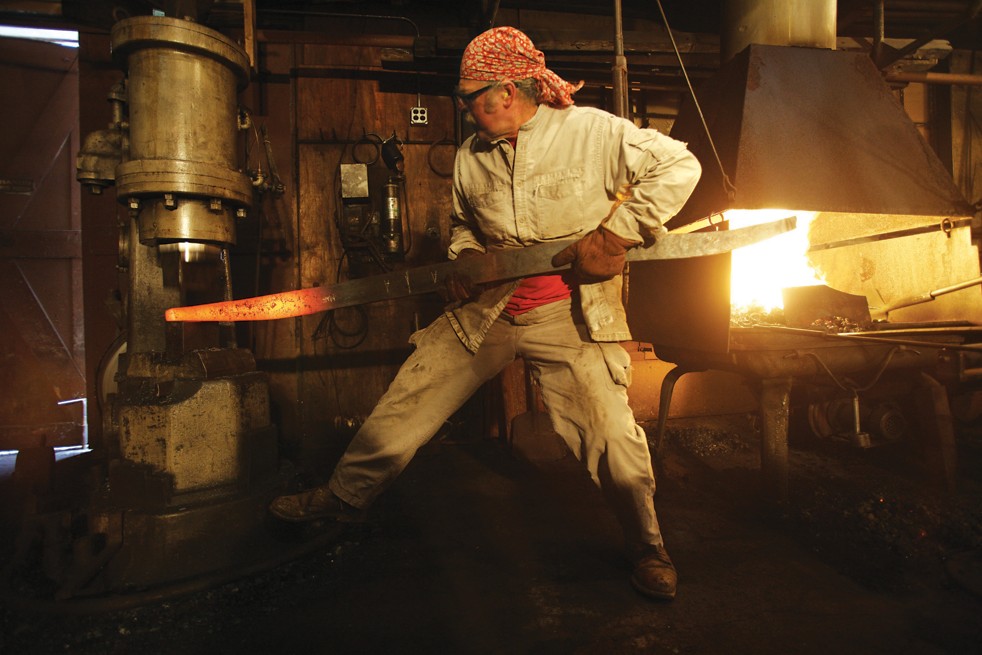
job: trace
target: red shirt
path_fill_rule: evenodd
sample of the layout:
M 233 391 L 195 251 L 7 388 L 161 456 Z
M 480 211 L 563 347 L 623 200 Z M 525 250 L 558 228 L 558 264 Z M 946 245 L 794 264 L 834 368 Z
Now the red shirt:
M 565 299 L 571 297 L 571 289 L 560 274 L 547 274 L 525 278 L 515 290 L 505 307 L 504 311 L 513 317 L 549 303 Z M 508 139 L 513 147 L 517 147 L 517 135 Z
M 518 286 L 503 310 L 510 315 L 515 316 L 547 304 L 571 297 L 571 290 L 561 274 L 547 274 L 525 278 Z

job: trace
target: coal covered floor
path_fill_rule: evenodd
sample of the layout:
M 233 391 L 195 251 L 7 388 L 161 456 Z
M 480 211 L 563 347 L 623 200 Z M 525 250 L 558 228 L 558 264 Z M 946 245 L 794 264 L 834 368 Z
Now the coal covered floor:
M 319 539 L 325 545 L 284 565 L 194 593 L 135 608 L 82 615 L 48 613 L 7 606 L 0 617 L 0 653 L 702 653 L 982 653 L 982 598 L 975 587 L 982 536 L 978 457 L 982 432 L 975 428 L 962 435 L 964 484 L 953 496 L 910 469 L 894 454 L 823 445 L 792 449 L 791 505 L 771 508 L 759 486 L 757 436 L 746 416 L 718 421 L 673 421 L 662 454 L 656 502 L 668 546 L 681 575 L 678 596 L 673 603 L 647 601 L 631 589 L 619 531 L 594 488 L 570 459 L 532 465 L 515 457 L 498 441 L 457 436 L 430 443 L 378 503 L 367 526 L 322 526 L 281 532 L 285 548 L 305 539 Z

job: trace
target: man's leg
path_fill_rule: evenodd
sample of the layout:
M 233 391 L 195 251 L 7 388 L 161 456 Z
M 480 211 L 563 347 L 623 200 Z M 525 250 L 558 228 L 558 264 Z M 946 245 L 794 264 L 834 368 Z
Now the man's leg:
M 584 326 L 575 324 L 570 309 L 555 305 L 529 313 L 519 327 L 518 352 L 530 361 L 537 376 L 554 427 L 600 487 L 623 528 L 636 563 L 633 581 L 642 593 L 659 598 L 674 598 L 676 578 L 675 571 L 665 551 L 653 501 L 655 482 L 646 435 L 634 418 L 627 395 L 630 371 L 630 356 L 619 344 L 599 344 L 589 340 Z
M 358 431 L 335 469 L 327 485 L 296 494 L 275 499 L 269 508 L 273 514 L 286 520 L 301 521 L 327 517 L 344 519 L 344 509 L 365 510 L 404 469 L 419 448 L 432 438 L 449 417 L 486 381 L 496 374 L 516 356 L 507 335 L 507 325 L 495 326 L 476 355 L 464 348 L 447 320 L 442 316 L 414 337 L 416 349 L 403 365 L 371 414 Z

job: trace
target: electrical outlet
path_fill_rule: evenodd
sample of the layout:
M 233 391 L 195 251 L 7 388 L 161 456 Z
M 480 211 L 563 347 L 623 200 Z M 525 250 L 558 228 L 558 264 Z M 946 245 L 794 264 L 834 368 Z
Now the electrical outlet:
M 420 106 L 411 107 L 410 125 L 428 125 L 428 108 Z

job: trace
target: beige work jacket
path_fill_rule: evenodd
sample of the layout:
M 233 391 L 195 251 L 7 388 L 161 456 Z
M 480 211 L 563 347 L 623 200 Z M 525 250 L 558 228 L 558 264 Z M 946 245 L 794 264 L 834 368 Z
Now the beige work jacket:
M 453 260 L 462 249 L 471 248 L 483 251 L 512 248 L 581 236 L 594 229 L 609 212 L 617 192 L 627 185 L 633 185 L 632 195 L 615 210 L 604 227 L 624 238 L 650 244 L 667 231 L 662 225 L 681 209 L 699 179 L 702 168 L 684 144 L 652 129 L 640 129 L 631 122 L 597 109 L 573 106 L 561 110 L 540 104 L 535 115 L 520 128 L 516 149 L 505 138 L 489 143 L 472 136 L 461 145 L 455 160 L 453 187 L 453 218 L 449 256 Z M 631 340 L 621 297 L 622 278 L 618 276 L 605 282 L 578 285 L 581 309 L 592 339 L 603 342 Z M 485 290 L 476 300 L 449 307 L 446 314 L 465 346 L 474 352 L 504 307 L 518 282 L 509 282 Z

